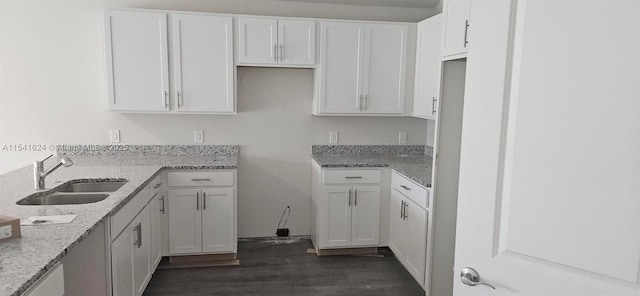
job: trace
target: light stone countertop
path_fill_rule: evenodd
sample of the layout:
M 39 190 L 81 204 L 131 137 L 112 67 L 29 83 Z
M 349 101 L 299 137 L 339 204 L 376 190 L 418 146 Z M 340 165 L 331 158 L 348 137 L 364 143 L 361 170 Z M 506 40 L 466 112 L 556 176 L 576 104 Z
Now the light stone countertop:
M 21 226 L 22 238 L 0 242 L 0 296 L 19 296 L 60 261 L 64 255 L 87 236 L 97 226 L 110 215 L 122 207 L 163 169 L 237 169 L 237 154 L 222 156 L 106 156 L 70 156 L 75 165 L 68 167 L 61 167 L 46 177 L 46 188 L 50 189 L 73 179 L 102 178 L 128 178 L 128 183 L 108 196 L 105 200 L 94 203 L 74 205 L 24 206 L 15 204 L 19 200 L 34 193 L 33 168 L 29 166 L 4 174 L 0 175 L 0 215 L 15 217 L 25 220 L 31 216 L 74 214 L 78 215 L 73 222 L 66 224 L 27 226 Z M 45 164 L 45 168 L 50 167 L 54 162 L 50 160 Z
M 425 155 L 371 155 L 367 154 L 361 155 L 329 155 L 313 154 L 312 159 L 316 161 L 321 167 L 330 168 L 360 168 L 383 167 L 389 167 L 412 180 L 428 188 L 431 187 L 432 165 L 432 157 Z

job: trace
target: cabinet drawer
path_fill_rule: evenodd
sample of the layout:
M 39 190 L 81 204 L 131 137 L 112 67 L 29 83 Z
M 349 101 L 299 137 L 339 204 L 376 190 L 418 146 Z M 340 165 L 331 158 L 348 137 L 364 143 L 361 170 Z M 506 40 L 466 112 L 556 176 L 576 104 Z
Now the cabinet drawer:
M 391 186 L 393 190 L 396 190 L 404 195 L 413 201 L 417 204 L 425 209 L 427 209 L 429 205 L 429 191 L 424 187 L 394 171 L 393 170 L 391 181 Z
M 323 170 L 323 184 L 377 184 L 381 182 L 381 172 L 379 169 L 371 170 L 362 170 L 340 169 L 335 169 L 331 170 Z
M 195 186 L 199 187 L 214 186 L 234 186 L 234 175 L 233 171 L 194 171 L 192 172 L 168 172 L 168 186 Z
M 158 175 L 148 184 L 150 192 L 149 195 L 151 198 L 157 194 L 160 190 L 160 188 L 162 185 L 162 183 L 160 175 Z

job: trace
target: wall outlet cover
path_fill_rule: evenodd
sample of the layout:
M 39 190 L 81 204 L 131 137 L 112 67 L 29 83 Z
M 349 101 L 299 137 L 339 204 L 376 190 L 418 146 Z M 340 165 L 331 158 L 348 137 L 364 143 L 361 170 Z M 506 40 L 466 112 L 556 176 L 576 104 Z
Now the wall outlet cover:
M 117 130 L 110 130 L 110 143 L 120 143 L 120 131 L 116 129 Z
M 407 132 L 399 132 L 398 143 L 401 144 L 406 144 L 407 142 Z
M 202 131 L 194 131 L 194 143 L 203 143 L 204 141 L 204 132 Z
M 330 132 L 330 136 L 329 143 L 332 144 L 337 144 L 338 142 L 338 132 L 336 131 L 332 131 Z

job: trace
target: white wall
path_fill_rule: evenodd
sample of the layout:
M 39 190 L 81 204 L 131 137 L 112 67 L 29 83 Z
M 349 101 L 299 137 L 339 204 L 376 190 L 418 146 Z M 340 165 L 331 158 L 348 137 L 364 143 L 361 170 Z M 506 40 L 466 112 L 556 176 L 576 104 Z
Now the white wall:
M 238 116 L 120 114 L 106 111 L 107 106 L 103 49 L 102 9 L 131 7 L 253 14 L 373 20 L 416 21 L 432 15 L 430 10 L 299 3 L 263 0 L 200 0 L 69 1 L 0 0 L 0 173 L 26 165 L 49 152 L 7 152 L 8 144 L 101 144 L 108 143 L 108 129 L 120 129 L 123 144 L 192 144 L 193 130 L 204 130 L 206 144 L 240 144 L 239 177 L 239 237 L 273 235 L 282 209 L 287 205 L 292 205 L 292 216 L 288 224 L 292 234 L 309 234 L 310 164 L 310 144 L 327 144 L 329 131 L 340 131 L 340 144 L 396 144 L 398 131 L 408 131 L 408 144 L 425 144 L 427 120 L 404 118 L 315 117 L 311 115 L 312 106 L 313 72 L 306 69 L 238 68 Z

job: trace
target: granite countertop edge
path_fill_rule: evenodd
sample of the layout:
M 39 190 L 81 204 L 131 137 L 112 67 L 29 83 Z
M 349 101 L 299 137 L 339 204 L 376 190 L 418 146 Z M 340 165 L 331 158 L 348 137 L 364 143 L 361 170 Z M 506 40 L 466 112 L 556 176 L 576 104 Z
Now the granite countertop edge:
M 0 287 L 0 295 L 5 295 L 4 293 L 9 296 L 17 296 L 21 295 L 25 292 L 55 266 L 77 245 L 81 242 L 93 232 L 95 228 L 105 221 L 110 216 L 114 214 L 122 208 L 150 183 L 162 170 L 196 170 L 219 169 L 237 169 L 237 155 L 225 159 L 230 163 L 217 164 L 195 165 L 190 164 L 188 165 L 175 164 L 167 165 L 157 165 L 152 163 L 147 165 L 136 164 L 142 166 L 158 167 L 156 169 L 151 169 L 152 173 L 139 186 L 127 193 L 121 192 L 125 197 L 114 205 L 102 213 L 97 214 L 103 216 L 90 226 L 76 239 L 68 244 L 62 251 L 57 254 L 27 280 L 19 284 L 12 285 L 7 287 Z M 30 169 L 30 165 L 19 170 Z M 100 164 L 94 167 L 105 166 Z M 19 217 L 22 219 L 26 219 L 26 217 Z M 8 289 L 3 291 L 2 289 Z

